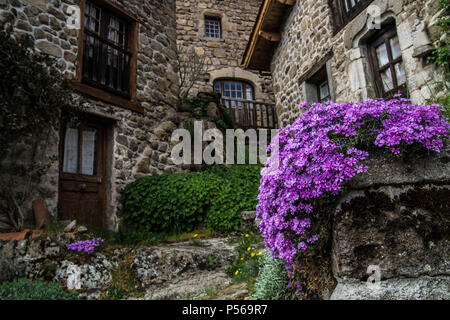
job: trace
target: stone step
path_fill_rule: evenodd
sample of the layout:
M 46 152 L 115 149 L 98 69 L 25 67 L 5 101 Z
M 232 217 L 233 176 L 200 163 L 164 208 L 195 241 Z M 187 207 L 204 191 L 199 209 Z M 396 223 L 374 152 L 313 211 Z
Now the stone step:
M 185 274 L 192 274 L 201 271 L 205 271 L 224 270 L 227 266 L 231 264 L 235 257 L 235 253 L 234 246 L 229 244 L 223 239 L 202 240 L 202 246 L 195 246 L 190 242 L 156 246 L 147 248 L 141 248 L 136 250 L 132 266 L 136 271 L 140 282 L 145 286 L 163 284 L 178 278 Z
M 150 286 L 143 300 L 179 300 L 198 299 L 223 288 L 229 285 L 230 277 L 223 271 L 204 271 L 191 274 L 185 274 L 177 280 L 160 285 L 156 285 Z

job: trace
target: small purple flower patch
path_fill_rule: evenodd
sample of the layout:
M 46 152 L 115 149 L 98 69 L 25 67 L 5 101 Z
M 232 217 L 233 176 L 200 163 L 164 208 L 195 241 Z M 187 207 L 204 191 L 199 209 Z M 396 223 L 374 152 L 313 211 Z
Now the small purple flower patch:
M 95 238 L 91 240 L 81 241 L 80 241 L 70 244 L 66 247 L 70 250 L 80 252 L 84 252 L 88 254 L 90 254 L 94 253 L 95 248 L 99 246 L 101 246 L 99 245 L 105 241 L 101 238 Z

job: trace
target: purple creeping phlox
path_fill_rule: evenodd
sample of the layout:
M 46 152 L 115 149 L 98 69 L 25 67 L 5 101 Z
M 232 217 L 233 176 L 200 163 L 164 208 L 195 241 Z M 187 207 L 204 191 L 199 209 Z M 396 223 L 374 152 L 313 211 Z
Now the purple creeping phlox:
M 99 246 L 101 246 L 99 245 L 105 241 L 101 238 L 95 238 L 91 240 L 81 241 L 79 241 L 68 245 L 68 250 L 70 250 L 80 252 L 84 252 L 88 254 L 90 254 L 94 253 L 95 248 Z
M 272 174 L 263 174 L 259 191 L 257 210 L 257 217 L 261 218 L 260 231 L 265 240 L 265 244 L 273 255 L 285 260 L 288 269 L 292 267 L 295 260 L 301 253 L 320 239 L 311 230 L 312 201 L 324 195 L 337 195 L 344 186 L 356 176 L 367 171 L 367 167 L 361 162 L 370 156 L 368 151 L 359 149 L 348 142 L 364 129 L 377 147 L 386 148 L 394 154 L 399 154 L 412 144 L 419 144 L 429 150 L 439 152 L 443 146 L 443 139 L 448 139 L 450 131 L 449 121 L 442 113 L 442 107 L 438 105 L 413 105 L 409 100 L 397 96 L 394 100 L 371 99 L 358 103 L 317 103 L 308 108 L 293 124 L 286 127 L 279 132 L 278 170 L 271 170 L 272 163 L 270 157 L 265 166 L 265 171 Z M 299 108 L 306 108 L 308 103 L 303 103 Z M 300 284 L 293 282 L 297 288 L 301 288 Z M 267 150 L 277 147 L 272 145 Z

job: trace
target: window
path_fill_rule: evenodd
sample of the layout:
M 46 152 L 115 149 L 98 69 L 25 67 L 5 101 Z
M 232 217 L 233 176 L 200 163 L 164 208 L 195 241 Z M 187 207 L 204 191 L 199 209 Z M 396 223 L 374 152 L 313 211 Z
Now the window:
M 332 18 L 334 26 L 334 32 L 335 34 L 341 30 L 346 24 L 352 20 L 358 15 L 365 9 L 366 9 L 373 0 L 330 0 L 330 5 L 332 13 Z
M 205 17 L 205 36 L 211 38 L 221 38 L 221 20 L 220 18 L 210 17 Z
M 320 59 L 320 60 L 312 64 L 314 66 L 301 76 L 299 78 L 299 84 L 302 89 L 304 98 L 307 102 L 312 103 L 318 102 L 323 103 L 329 101 L 334 101 L 335 98 L 334 93 L 334 88 L 331 71 L 333 52 L 331 50 Z
M 384 98 L 388 98 L 397 93 L 406 94 L 406 75 L 402 58 L 402 53 L 400 47 L 399 40 L 394 26 L 390 26 L 374 36 L 369 42 L 368 46 L 370 63 L 373 72 L 373 76 L 377 95 Z
M 90 2 L 86 2 L 84 18 L 82 81 L 88 84 L 122 96 L 126 98 L 130 98 L 129 85 L 130 63 L 132 55 L 128 50 L 127 46 L 128 42 L 127 33 L 129 26 L 127 22 L 108 11 Z
M 118 6 L 108 0 L 82 0 L 80 7 L 82 11 L 82 23 L 80 27 L 77 73 L 77 80 L 71 84 L 74 89 L 84 94 L 112 104 L 120 106 L 139 112 L 143 112 L 143 108 L 136 103 L 136 74 L 139 26 L 137 20 L 131 15 Z
M 331 99 L 331 92 L 327 73 L 326 66 L 323 66 L 320 70 L 307 81 L 313 88 L 314 92 L 316 96 L 312 99 L 320 103 L 325 102 L 332 100 Z M 314 96 L 313 93 L 312 96 Z
M 83 126 L 77 127 L 68 125 L 65 130 L 64 138 L 63 157 L 63 164 L 62 171 L 65 173 L 71 173 L 93 176 L 97 175 L 98 134 L 98 129 L 94 127 Z
M 214 83 L 214 91 L 220 93 L 221 93 L 223 99 L 224 99 L 227 106 L 235 107 L 237 106 L 242 107 L 242 102 L 235 100 L 254 100 L 254 89 L 252 85 L 248 83 L 243 81 L 233 80 L 216 80 Z M 252 107 L 252 104 L 249 105 Z

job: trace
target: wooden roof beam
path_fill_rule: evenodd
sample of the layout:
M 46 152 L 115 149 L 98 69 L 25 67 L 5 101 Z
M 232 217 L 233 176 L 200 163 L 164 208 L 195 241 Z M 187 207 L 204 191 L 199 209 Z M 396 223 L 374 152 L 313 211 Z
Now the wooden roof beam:
M 280 42 L 281 40 L 281 35 L 280 33 L 272 32 L 268 32 L 261 30 L 259 32 L 259 36 L 260 36 L 265 39 L 269 41 L 276 42 Z
M 296 0 L 276 0 L 280 3 L 286 5 L 291 6 L 295 4 Z

